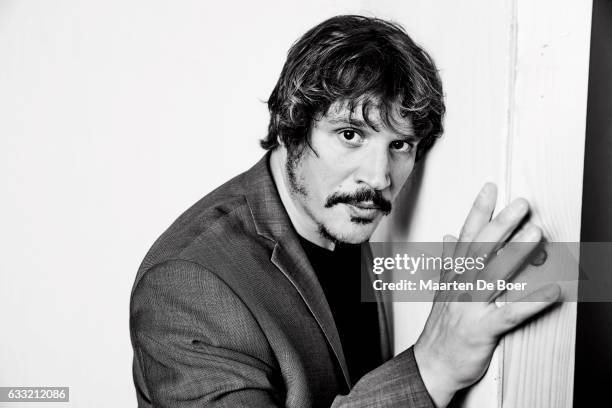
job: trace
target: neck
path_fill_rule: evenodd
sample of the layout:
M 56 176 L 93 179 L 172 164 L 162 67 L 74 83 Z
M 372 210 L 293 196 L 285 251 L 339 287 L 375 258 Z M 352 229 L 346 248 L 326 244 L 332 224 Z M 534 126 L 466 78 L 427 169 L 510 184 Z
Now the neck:
M 334 242 L 324 237 L 320 234 L 318 224 L 309 216 L 304 208 L 294 197 L 289 187 L 288 177 L 286 173 L 287 151 L 282 145 L 271 152 L 270 161 L 270 165 L 272 176 L 280 196 L 281 201 L 286 210 L 291 221 L 298 234 L 309 241 L 317 245 L 328 249 L 333 250 L 335 246 Z

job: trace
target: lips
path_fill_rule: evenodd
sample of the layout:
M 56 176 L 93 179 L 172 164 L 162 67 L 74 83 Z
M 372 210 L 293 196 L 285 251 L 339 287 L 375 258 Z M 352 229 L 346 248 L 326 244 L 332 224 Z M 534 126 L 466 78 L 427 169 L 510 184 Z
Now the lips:
M 360 202 L 362 203 L 354 204 L 348 204 L 360 209 L 364 209 L 368 210 L 371 209 L 380 210 L 380 207 L 377 205 L 371 202 Z
M 371 219 L 376 217 L 380 212 L 380 208 L 373 204 L 367 204 L 361 203 L 357 205 L 355 204 L 346 204 L 350 214 L 353 217 Z

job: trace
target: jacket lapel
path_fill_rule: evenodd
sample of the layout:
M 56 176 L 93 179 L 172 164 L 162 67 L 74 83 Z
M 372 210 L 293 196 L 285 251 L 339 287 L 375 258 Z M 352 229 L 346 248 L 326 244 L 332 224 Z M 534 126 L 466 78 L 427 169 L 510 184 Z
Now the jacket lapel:
M 393 357 L 393 344 L 392 319 L 392 299 L 388 296 L 384 296 L 385 292 L 373 290 L 374 298 L 377 304 L 379 328 L 380 330 L 381 356 L 384 362 Z M 361 273 L 367 277 L 362 280 L 362 284 L 369 284 L 372 288 L 374 278 L 370 268 L 373 263 L 373 257 L 372 250 L 369 244 L 363 244 L 361 247 Z
M 243 175 L 243 186 L 247 192 L 246 196 L 258 234 L 274 242 L 274 248 L 270 261 L 283 273 L 296 289 L 309 309 L 321 329 L 331 348 L 341 368 L 346 384 L 350 388 L 351 384 L 346 363 L 337 329 L 323 291 L 309 262 L 299 242 L 297 235 L 280 199 L 268 165 L 269 154 L 266 154 L 258 163 Z
M 272 254 L 271 260 L 283 273 L 288 278 L 298 291 L 314 317 L 331 347 L 339 363 L 348 387 L 350 388 L 351 384 L 345 358 L 336 326 L 329 306 L 326 300 L 324 293 L 308 260 L 297 239 L 291 239 L 294 237 L 287 237 L 277 243 Z

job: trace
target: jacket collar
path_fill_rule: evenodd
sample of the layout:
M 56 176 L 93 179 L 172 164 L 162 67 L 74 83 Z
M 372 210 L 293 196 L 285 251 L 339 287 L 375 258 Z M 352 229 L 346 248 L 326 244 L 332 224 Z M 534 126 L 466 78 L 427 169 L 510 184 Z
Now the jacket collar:
M 270 152 L 268 152 L 249 170 L 243 174 L 242 184 L 245 191 L 247 200 L 253 219 L 258 234 L 268 239 L 276 242 L 287 235 L 296 234 L 288 215 L 280 199 L 279 193 L 272 177 L 269 165 Z
M 269 167 L 269 152 L 260 161 L 244 174 L 243 185 L 246 192 L 246 197 L 253 219 L 257 233 L 275 243 L 271 258 L 271 262 L 276 265 L 295 287 L 317 322 L 330 345 L 342 370 L 347 386 L 351 385 L 346 363 L 337 329 L 323 291 L 301 245 L 297 234 L 281 201 Z

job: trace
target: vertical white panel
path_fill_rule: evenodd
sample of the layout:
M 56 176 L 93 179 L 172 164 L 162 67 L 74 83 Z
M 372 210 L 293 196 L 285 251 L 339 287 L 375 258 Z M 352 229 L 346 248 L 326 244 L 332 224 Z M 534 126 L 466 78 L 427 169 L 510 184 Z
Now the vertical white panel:
M 545 237 L 551 242 L 579 242 L 580 228 L 590 35 L 591 1 L 574 0 L 561 2 L 518 0 L 516 10 L 516 62 L 514 92 L 512 103 L 512 125 L 509 142 L 508 187 L 512 194 L 527 197 L 533 204 L 533 220 L 544 228 Z M 508 336 L 504 342 L 504 358 L 503 407 L 515 407 L 561 408 L 572 407 L 576 316 L 576 302 L 566 302 L 550 313 Z M 566 298 L 575 298 L 577 287 L 576 283 L 562 285 Z M 536 268 L 525 272 L 535 274 L 545 272 Z M 550 253 L 549 262 L 554 262 L 555 253 Z

